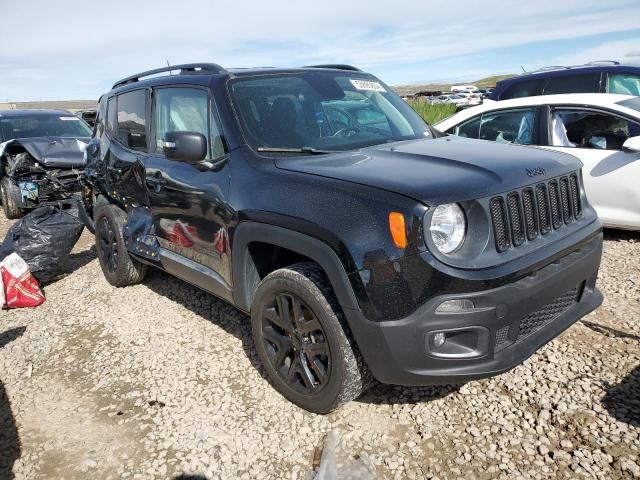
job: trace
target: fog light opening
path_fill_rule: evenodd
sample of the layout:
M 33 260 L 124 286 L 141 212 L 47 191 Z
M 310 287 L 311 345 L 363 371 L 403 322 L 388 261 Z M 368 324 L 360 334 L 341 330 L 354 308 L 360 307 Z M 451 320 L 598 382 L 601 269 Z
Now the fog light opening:
M 444 332 L 440 332 L 433 335 L 432 339 L 434 347 L 438 348 L 445 344 L 446 339 L 446 335 Z
M 476 307 L 473 301 L 469 299 L 451 299 L 443 302 L 436 308 L 435 313 L 457 313 L 469 311 L 473 310 Z

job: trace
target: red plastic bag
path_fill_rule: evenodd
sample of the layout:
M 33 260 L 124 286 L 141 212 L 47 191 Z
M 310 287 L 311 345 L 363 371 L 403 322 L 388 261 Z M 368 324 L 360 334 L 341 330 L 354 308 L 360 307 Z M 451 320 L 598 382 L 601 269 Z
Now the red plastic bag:
M 33 276 L 26 262 L 16 253 L 12 253 L 5 258 L 0 264 L 0 275 L 2 279 L 2 288 L 4 295 L 3 307 L 10 308 L 35 307 L 43 303 L 45 299 L 37 281 Z

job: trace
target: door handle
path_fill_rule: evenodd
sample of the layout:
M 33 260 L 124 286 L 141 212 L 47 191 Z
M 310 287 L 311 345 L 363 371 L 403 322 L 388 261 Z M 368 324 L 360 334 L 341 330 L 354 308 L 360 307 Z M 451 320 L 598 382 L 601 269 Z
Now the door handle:
M 152 188 L 157 194 L 163 187 L 167 183 L 163 176 L 159 171 L 153 176 L 147 177 L 145 181 L 148 187 Z

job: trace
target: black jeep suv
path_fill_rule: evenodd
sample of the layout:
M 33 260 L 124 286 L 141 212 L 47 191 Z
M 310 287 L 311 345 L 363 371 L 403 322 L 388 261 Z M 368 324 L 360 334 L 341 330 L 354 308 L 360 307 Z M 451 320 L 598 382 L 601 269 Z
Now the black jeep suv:
M 158 267 L 221 298 L 250 315 L 256 348 L 272 383 L 287 399 L 313 412 L 327 412 L 358 396 L 374 378 L 383 383 L 418 385 L 457 383 L 497 374 L 514 367 L 599 304 L 602 298 L 595 286 L 602 250 L 601 225 L 583 190 L 579 161 L 570 156 L 538 149 L 443 136 L 430 128 L 390 88 L 373 76 L 343 64 L 287 69 L 226 69 L 214 64 L 189 64 L 146 72 L 120 80 L 100 101 L 95 133 L 87 149 L 84 196 L 95 226 L 97 252 L 105 276 L 112 285 L 123 286 L 142 281 L 148 266 Z

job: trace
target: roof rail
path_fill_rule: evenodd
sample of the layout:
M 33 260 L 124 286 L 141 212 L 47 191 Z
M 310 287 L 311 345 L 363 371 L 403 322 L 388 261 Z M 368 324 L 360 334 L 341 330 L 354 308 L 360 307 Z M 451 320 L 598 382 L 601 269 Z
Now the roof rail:
M 319 65 L 309 65 L 302 68 L 317 68 L 346 70 L 351 71 L 363 71 L 358 68 L 350 65 L 342 64 L 323 64 Z
M 542 67 L 538 69 L 526 72 L 524 73 L 529 74 L 536 73 L 554 70 L 570 69 L 572 67 L 555 65 L 556 66 L 548 66 Z
M 620 65 L 620 62 L 613 60 L 597 60 L 595 61 L 591 61 L 586 64 L 587 65 L 610 64 L 615 65 Z
M 157 74 L 179 70 L 181 74 L 190 74 L 202 72 L 203 73 L 220 73 L 226 71 L 224 68 L 217 64 L 211 63 L 193 63 L 191 64 L 184 64 L 168 66 L 143 72 L 124 78 L 114 83 L 112 89 L 128 84 L 140 81 L 142 78 Z

